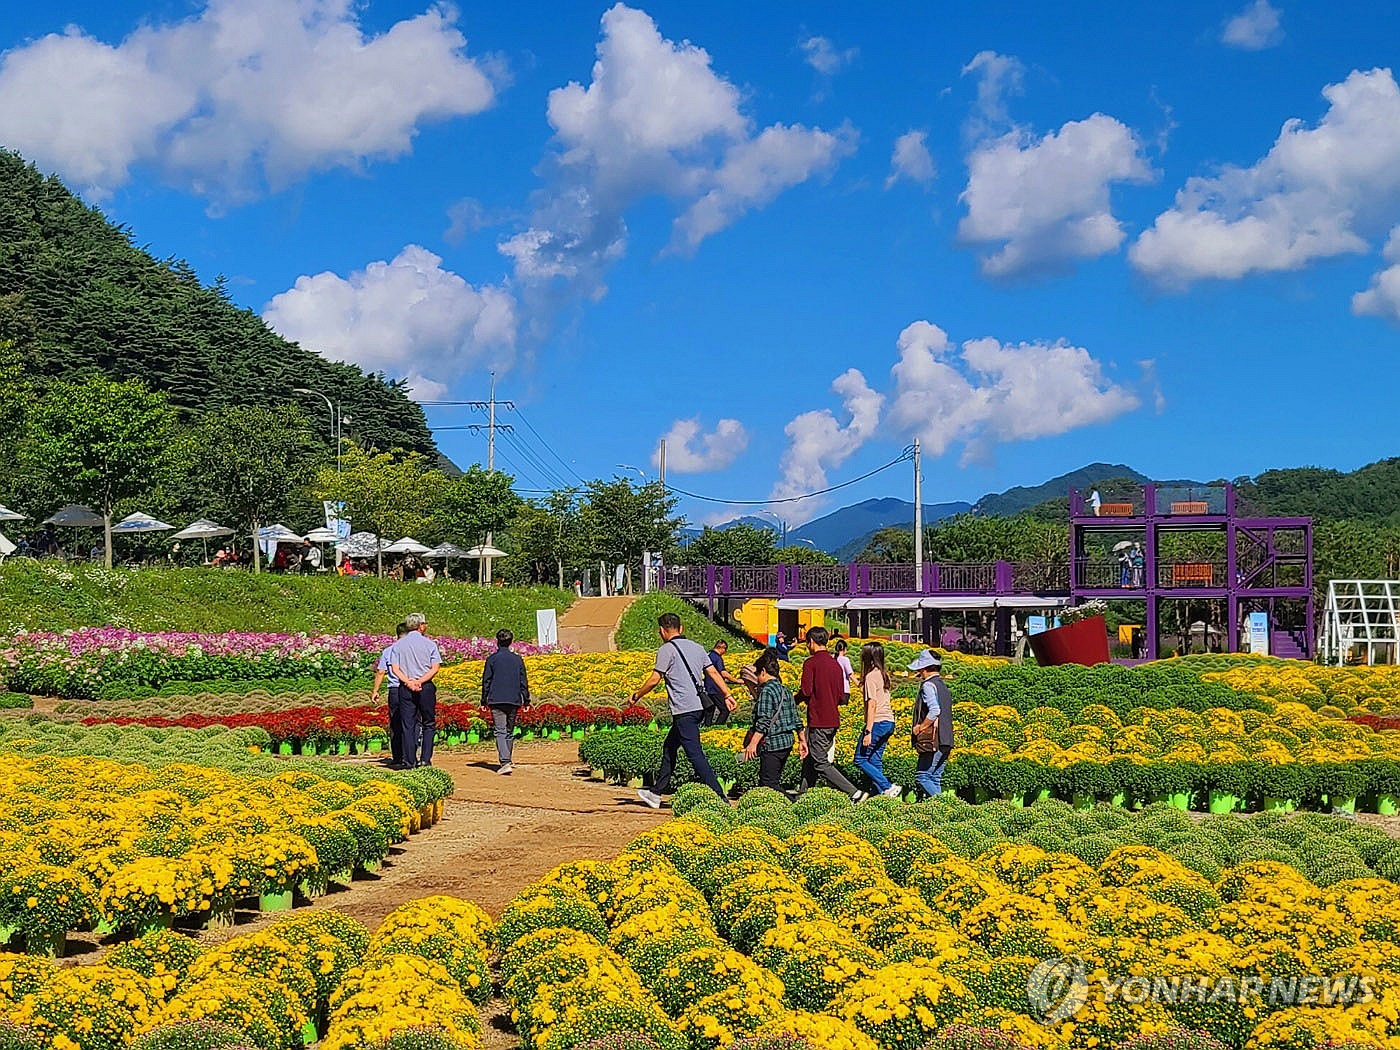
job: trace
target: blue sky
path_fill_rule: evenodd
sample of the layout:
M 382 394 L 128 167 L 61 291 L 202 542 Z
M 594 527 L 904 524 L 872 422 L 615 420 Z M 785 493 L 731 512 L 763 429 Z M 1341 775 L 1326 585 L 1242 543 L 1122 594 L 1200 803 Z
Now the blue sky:
M 789 497 L 853 478 L 896 457 L 917 433 L 924 441 L 927 500 L 968 499 L 1104 459 L 1160 476 L 1222 477 L 1305 463 L 1350 468 L 1394 453 L 1388 416 L 1400 324 L 1400 172 L 1400 93 L 1394 78 L 1400 8 L 1359 2 L 873 4 L 784 3 L 428 5 L 340 0 L 8 4 L 0 34 L 0 141 L 65 179 L 158 254 L 186 257 L 205 278 L 226 274 L 233 297 L 312 349 L 409 378 L 427 400 L 485 397 L 490 369 L 558 459 L 524 426 L 501 449 L 527 489 L 651 464 L 657 441 L 668 434 L 670 481 L 691 491 L 747 501 Z M 794 522 L 865 496 L 910 494 L 902 466 L 826 498 L 776 505 Z M 460 463 L 484 458 L 483 438 L 443 430 L 439 444 Z M 474 422 L 463 409 L 429 406 L 431 424 Z M 725 518 L 729 508 L 686 500 L 693 521 Z

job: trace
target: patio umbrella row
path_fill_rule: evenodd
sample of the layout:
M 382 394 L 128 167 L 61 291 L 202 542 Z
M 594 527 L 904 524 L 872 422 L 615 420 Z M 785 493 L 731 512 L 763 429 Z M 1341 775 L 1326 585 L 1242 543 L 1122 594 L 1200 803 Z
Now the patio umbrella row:
M 278 543 L 310 541 L 317 544 L 335 543 L 339 551 L 350 557 L 370 557 L 380 552 L 391 554 L 410 554 L 426 558 L 465 559 L 499 558 L 508 555 L 494 546 L 481 545 L 465 549 L 449 542 L 431 548 L 410 536 L 385 545 L 373 533 L 359 532 L 342 541 L 337 533 L 324 527 L 315 529 L 303 536 L 279 523 L 259 529 L 259 540 Z M 62 508 L 42 523 L 59 527 L 94 528 L 103 527 L 104 518 L 87 506 L 70 505 Z M 114 536 L 170 531 L 175 527 L 142 512 L 134 512 L 112 526 Z M 236 530 L 208 519 L 198 519 L 172 535 L 173 540 L 206 540 L 233 536 Z M 0 505 L 0 522 L 27 520 L 27 516 Z

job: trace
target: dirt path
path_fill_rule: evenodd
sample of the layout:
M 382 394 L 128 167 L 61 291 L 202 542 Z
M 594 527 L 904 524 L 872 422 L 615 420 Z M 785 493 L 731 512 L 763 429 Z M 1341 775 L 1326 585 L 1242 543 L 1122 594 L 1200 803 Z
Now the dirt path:
M 582 598 L 575 601 L 559 620 L 559 642 L 581 652 L 608 652 L 616 650 L 615 635 L 625 611 L 635 600 L 635 596 Z

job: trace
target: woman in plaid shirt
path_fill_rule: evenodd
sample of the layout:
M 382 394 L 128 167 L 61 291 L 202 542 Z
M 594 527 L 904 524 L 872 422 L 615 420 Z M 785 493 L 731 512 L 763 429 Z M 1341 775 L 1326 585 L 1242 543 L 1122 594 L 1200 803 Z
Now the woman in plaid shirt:
M 796 704 L 791 693 L 781 681 L 777 649 L 769 648 L 752 665 L 758 677 L 759 692 L 754 705 L 751 728 L 746 737 L 743 755 L 747 761 L 758 757 L 760 763 L 759 786 L 780 790 L 782 774 L 789 755 L 797 740 L 800 723 Z

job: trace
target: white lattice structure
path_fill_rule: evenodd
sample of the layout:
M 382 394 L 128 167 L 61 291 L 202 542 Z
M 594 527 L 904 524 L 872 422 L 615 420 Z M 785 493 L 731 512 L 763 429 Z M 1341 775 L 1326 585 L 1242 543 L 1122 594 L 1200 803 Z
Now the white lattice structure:
M 1329 583 L 1320 652 L 1323 662 L 1334 665 L 1358 662 L 1392 664 L 1397 663 L 1397 645 L 1400 641 L 1400 619 L 1396 616 L 1400 606 L 1400 581 L 1382 580 L 1334 580 Z

